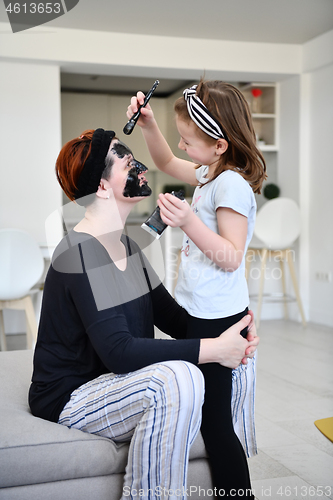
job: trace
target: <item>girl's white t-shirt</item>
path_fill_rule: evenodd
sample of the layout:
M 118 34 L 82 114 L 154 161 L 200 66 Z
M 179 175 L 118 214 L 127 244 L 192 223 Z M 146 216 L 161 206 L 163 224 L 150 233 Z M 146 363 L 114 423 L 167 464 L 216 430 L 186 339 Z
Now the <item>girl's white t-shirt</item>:
M 220 174 L 214 181 L 207 183 L 208 166 L 201 166 L 196 172 L 197 179 L 201 183 L 207 185 L 195 189 L 191 206 L 192 210 L 208 228 L 218 234 L 218 228 L 216 210 L 220 207 L 228 207 L 248 218 L 248 227 L 245 251 L 241 264 L 237 270 L 232 272 L 225 271 L 214 263 L 184 234 L 178 280 L 175 291 L 175 297 L 178 303 L 184 307 L 191 316 L 206 319 L 222 318 L 233 315 L 243 311 L 249 304 L 249 299 L 247 283 L 245 277 L 245 255 L 253 234 L 256 212 L 256 203 L 253 191 L 248 182 L 236 171 L 228 170 Z

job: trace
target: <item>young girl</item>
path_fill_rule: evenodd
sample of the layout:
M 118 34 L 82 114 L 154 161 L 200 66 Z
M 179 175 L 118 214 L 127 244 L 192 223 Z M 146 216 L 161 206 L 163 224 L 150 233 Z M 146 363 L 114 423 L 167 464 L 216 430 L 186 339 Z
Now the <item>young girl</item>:
M 235 86 L 219 81 L 206 81 L 201 80 L 199 84 L 185 90 L 182 97 L 175 102 L 176 122 L 180 137 L 179 148 L 185 151 L 194 163 L 175 157 L 161 133 L 149 105 L 141 110 L 140 125 L 151 155 L 157 167 L 164 172 L 182 181 L 196 186 L 191 207 L 170 194 L 160 194 L 158 203 L 163 221 L 172 227 L 180 227 L 184 232 L 181 263 L 175 294 L 176 300 L 189 312 L 188 336 L 192 338 L 216 337 L 246 314 L 249 301 L 245 272 L 245 254 L 253 233 L 256 210 L 254 192 L 260 193 L 266 170 L 264 158 L 256 146 L 256 139 L 250 112 L 245 98 Z M 214 483 L 218 496 L 231 496 L 235 498 L 253 498 L 245 453 L 234 431 L 231 407 L 233 371 L 211 362 L 201 368 L 205 378 L 205 399 L 201 429 L 211 464 Z M 140 91 L 131 101 L 127 116 L 132 116 L 143 102 L 144 96 Z

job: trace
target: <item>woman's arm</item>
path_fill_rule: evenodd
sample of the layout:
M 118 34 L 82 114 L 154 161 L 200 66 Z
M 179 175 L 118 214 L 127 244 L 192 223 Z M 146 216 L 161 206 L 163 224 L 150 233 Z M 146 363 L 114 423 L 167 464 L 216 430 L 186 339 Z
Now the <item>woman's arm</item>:
M 197 181 L 195 173 L 195 165 L 190 161 L 184 160 L 179 158 L 174 155 L 159 128 L 153 114 L 152 109 L 148 103 L 147 107 L 141 108 L 141 114 L 137 124 L 140 126 L 151 156 L 158 169 L 182 181 L 192 185 L 197 185 Z M 132 97 L 130 106 L 128 108 L 127 115 L 129 119 L 137 111 L 138 107 L 143 103 L 145 95 L 141 92 L 138 92 L 137 96 Z
M 202 364 L 212 362 L 216 362 L 233 369 L 241 363 L 247 364 L 247 357 L 252 358 L 259 342 L 254 321 L 253 312 L 250 310 L 247 316 L 227 330 L 217 338 L 205 339 L 201 339 L 199 353 L 198 364 Z M 177 339 L 186 339 L 187 317 L 187 313 L 175 300 L 162 284 L 151 292 L 154 313 L 155 323 L 161 330 Z M 248 325 L 248 334 L 245 340 L 239 333 Z
M 168 193 L 159 195 L 158 203 L 163 221 L 172 227 L 180 227 L 203 253 L 217 265 L 226 271 L 232 272 L 236 270 L 242 262 L 246 240 L 247 232 L 247 218 L 231 209 L 222 207 L 216 209 L 219 233 L 216 233 L 207 227 L 192 211 L 189 205 Z
M 231 368 L 238 366 L 240 363 L 247 364 L 247 358 L 253 356 L 259 342 L 254 321 L 253 313 L 250 309 L 248 315 L 244 320 L 245 326 L 248 326 L 248 335 L 243 343 L 244 338 L 239 334 L 243 324 L 241 323 L 223 333 L 224 336 L 227 331 L 227 336 L 209 339 L 200 339 L 199 364 L 210 362 L 216 357 L 217 362 Z M 154 321 L 156 326 L 162 331 L 168 334 L 175 339 L 185 339 L 187 330 L 187 313 L 175 300 L 169 293 L 162 284 L 151 292 L 154 314 Z
M 153 308 L 154 322 L 155 326 L 160 330 L 175 339 L 185 339 L 187 332 L 187 319 L 188 315 L 185 309 L 181 307 L 169 293 L 162 283 L 150 292 Z
M 166 289 L 162 283 L 151 292 L 154 315 L 154 323 L 162 332 L 166 333 L 175 339 L 185 339 L 187 331 L 187 319 L 188 315 L 184 308 L 179 305 Z M 249 310 L 250 321 L 248 325 L 247 343 L 241 342 L 246 347 L 244 352 L 245 356 L 241 360 L 242 364 L 247 364 L 247 358 L 252 357 L 255 350 L 254 346 L 259 342 L 258 337 L 255 344 L 251 344 L 257 336 L 256 327 L 254 321 L 253 312 Z M 220 341 L 216 342 L 216 338 L 212 339 L 201 339 L 200 344 L 199 364 L 204 362 L 205 358 L 210 359 L 211 355 L 216 354 L 216 344 L 220 345 Z M 238 343 L 238 336 L 236 335 L 234 340 Z M 226 344 L 224 348 L 229 348 Z M 224 354 L 228 356 L 227 351 Z

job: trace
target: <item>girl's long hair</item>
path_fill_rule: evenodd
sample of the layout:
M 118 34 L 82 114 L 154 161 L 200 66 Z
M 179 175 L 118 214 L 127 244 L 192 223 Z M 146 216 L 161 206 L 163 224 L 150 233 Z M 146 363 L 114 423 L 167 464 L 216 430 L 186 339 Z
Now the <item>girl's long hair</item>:
M 266 179 L 266 165 L 264 157 L 256 145 L 256 137 L 253 125 L 252 118 L 246 99 L 240 91 L 234 85 L 220 81 L 204 81 L 202 78 L 196 90 L 198 96 L 210 112 L 222 126 L 228 137 L 228 147 L 225 153 L 221 157 L 209 182 L 213 180 L 225 170 L 234 170 L 244 177 L 250 184 L 254 192 L 260 194 L 263 181 Z M 188 113 L 186 101 L 182 97 L 176 100 L 174 108 L 179 118 L 187 122 L 192 122 Z M 198 134 L 206 141 L 210 144 L 216 141 L 196 126 Z

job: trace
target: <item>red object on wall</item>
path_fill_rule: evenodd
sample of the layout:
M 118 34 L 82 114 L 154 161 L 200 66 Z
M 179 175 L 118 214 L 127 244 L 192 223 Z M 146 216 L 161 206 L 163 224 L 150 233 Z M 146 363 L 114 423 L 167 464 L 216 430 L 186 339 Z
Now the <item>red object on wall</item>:
M 256 98 L 262 95 L 262 90 L 258 88 L 253 88 L 251 91 L 251 92 L 253 96 L 254 97 Z

